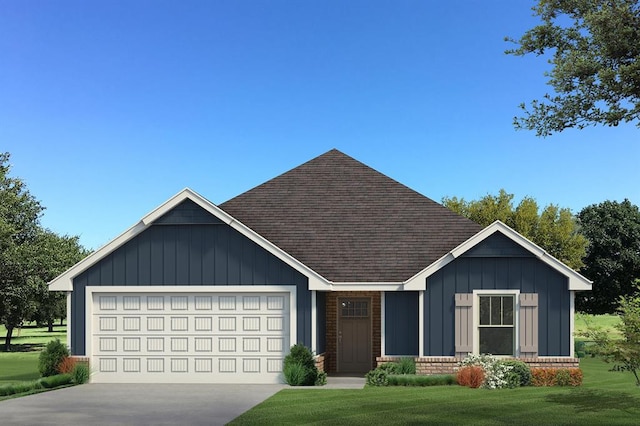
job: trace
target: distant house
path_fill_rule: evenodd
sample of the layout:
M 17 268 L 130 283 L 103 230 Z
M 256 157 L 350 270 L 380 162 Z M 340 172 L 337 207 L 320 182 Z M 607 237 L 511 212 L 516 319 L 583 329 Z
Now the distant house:
M 51 282 L 50 290 L 68 292 L 68 344 L 75 355 L 90 358 L 94 382 L 268 383 L 281 380 L 282 361 L 290 346 L 300 341 L 318 354 L 318 364 L 330 373 L 364 373 L 378 364 L 400 356 L 416 357 L 419 373 L 451 372 L 456 362 L 469 353 L 486 353 L 521 358 L 535 366 L 577 366 L 573 345 L 575 291 L 590 290 L 592 283 L 499 221 L 484 229 L 424 196 L 334 149 L 218 206 L 186 188 L 140 220 L 134 226 Z

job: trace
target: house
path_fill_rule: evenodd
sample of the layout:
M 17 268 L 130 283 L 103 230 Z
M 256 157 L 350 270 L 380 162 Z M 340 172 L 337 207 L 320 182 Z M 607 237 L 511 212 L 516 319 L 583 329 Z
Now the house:
M 90 358 L 94 382 L 268 383 L 281 381 L 282 361 L 291 345 L 300 342 L 316 352 L 318 365 L 329 373 L 364 373 L 398 356 L 415 356 L 420 373 L 451 372 L 459 360 L 470 353 L 489 353 L 520 358 L 534 366 L 577 366 L 573 345 L 575 291 L 590 290 L 592 283 L 499 221 L 484 229 L 407 187 L 336 150 L 332 150 L 218 206 L 187 188 L 142 218 L 138 223 L 52 281 L 49 290 L 67 292 L 69 330 L 67 343 L 74 355 Z

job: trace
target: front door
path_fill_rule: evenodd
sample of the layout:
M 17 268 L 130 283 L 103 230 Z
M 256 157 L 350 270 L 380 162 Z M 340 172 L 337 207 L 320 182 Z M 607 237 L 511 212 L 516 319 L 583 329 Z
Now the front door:
M 337 371 L 341 373 L 361 373 L 369 371 L 372 365 L 371 356 L 371 307 L 370 299 L 366 298 L 339 298 L 338 303 L 338 356 Z

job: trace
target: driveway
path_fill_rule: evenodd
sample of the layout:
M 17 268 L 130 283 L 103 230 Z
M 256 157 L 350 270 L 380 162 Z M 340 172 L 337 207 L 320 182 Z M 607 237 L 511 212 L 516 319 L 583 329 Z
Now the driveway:
M 87 384 L 0 402 L 0 424 L 5 425 L 175 425 L 179 424 L 192 425 L 223 425 L 271 396 L 287 386 L 283 385 L 251 385 L 145 384 Z

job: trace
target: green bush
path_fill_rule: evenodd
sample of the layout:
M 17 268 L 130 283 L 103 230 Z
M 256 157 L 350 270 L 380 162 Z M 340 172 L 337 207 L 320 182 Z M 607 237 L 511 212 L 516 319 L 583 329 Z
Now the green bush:
M 388 368 L 382 368 L 388 364 L 384 364 L 379 367 L 373 370 L 369 371 L 366 375 L 366 384 L 372 386 L 388 386 L 389 382 L 388 379 L 389 374 L 388 372 Z
M 65 357 L 70 355 L 67 348 L 58 338 L 49 342 L 39 356 L 39 371 L 42 377 L 54 376 L 58 374 L 58 367 Z
M 60 374 L 56 375 L 44 377 L 37 381 L 42 385 L 43 388 L 48 389 L 59 387 L 65 385 L 72 384 L 73 379 L 71 374 Z
M 90 371 L 88 363 L 84 362 L 79 362 L 75 364 L 75 365 L 71 374 L 75 384 L 83 384 L 88 382 L 90 377 Z
M 315 386 L 323 386 L 327 384 L 327 373 L 323 371 L 319 371 L 316 378 L 315 382 Z
M 531 370 L 529 366 L 525 363 L 521 361 L 517 360 L 505 360 L 500 363 L 511 367 L 507 375 L 508 387 L 512 388 L 522 386 L 530 386 L 532 377 Z
M 558 369 L 556 373 L 556 377 L 555 378 L 557 387 L 558 386 L 569 386 L 571 380 L 571 376 L 568 369 Z
M 586 349 L 586 345 L 585 341 L 581 340 L 575 340 L 574 343 L 575 356 L 578 358 L 583 358 L 587 355 Z
M 388 362 L 378 366 L 377 369 L 383 370 L 384 371 L 388 374 L 402 374 L 400 371 L 400 367 L 398 363 L 394 362 Z
M 397 362 L 398 368 L 398 374 L 412 375 L 416 375 L 416 366 L 414 358 L 407 357 L 403 357 Z
M 389 386 L 416 386 L 420 387 L 433 386 L 454 385 L 458 384 L 454 375 L 430 375 L 432 376 L 403 374 L 404 375 L 388 375 L 387 378 Z
M 311 350 L 302 344 L 297 344 L 291 347 L 290 352 L 284 359 L 283 372 L 285 379 L 290 386 L 314 386 L 318 378 L 318 370 Z

